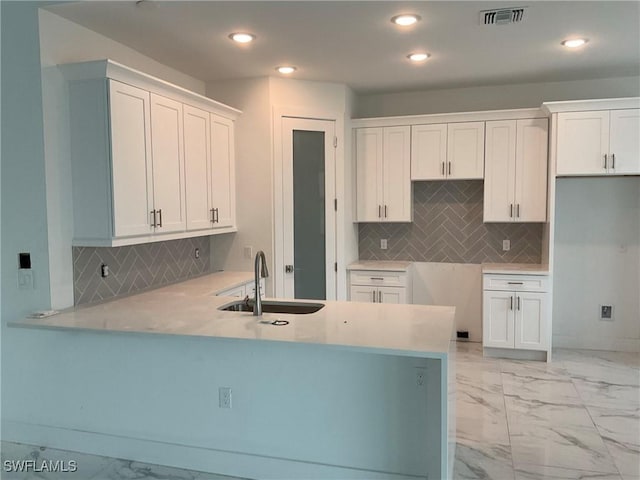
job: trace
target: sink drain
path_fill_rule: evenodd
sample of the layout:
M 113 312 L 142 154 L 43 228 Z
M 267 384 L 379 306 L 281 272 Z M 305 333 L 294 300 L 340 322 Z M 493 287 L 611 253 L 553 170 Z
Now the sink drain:
M 272 322 L 271 321 L 271 325 L 277 326 L 281 326 L 288 325 L 289 323 L 289 321 L 285 320 L 276 320 Z

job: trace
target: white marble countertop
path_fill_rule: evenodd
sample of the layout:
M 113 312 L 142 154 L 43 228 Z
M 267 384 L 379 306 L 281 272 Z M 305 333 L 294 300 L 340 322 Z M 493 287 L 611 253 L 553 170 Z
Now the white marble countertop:
M 387 261 L 365 260 L 360 260 L 354 262 L 347 266 L 347 270 L 361 270 L 384 271 L 394 271 L 407 272 L 413 263 L 409 261 Z
M 482 273 L 497 274 L 516 274 L 539 275 L 549 275 L 550 273 L 548 264 L 528 264 L 506 263 L 502 264 L 498 263 L 487 263 L 482 265 Z
M 316 313 L 303 315 L 265 313 L 262 317 L 254 317 L 251 312 L 230 312 L 217 309 L 238 299 L 230 297 L 214 296 L 216 292 L 247 282 L 246 273 L 225 272 L 208 275 L 166 287 L 88 307 L 74 309 L 43 319 L 30 318 L 8 323 L 13 327 L 78 330 L 108 332 L 130 332 L 171 335 L 228 338 L 328 345 L 369 352 L 395 355 L 442 358 L 448 354 L 453 331 L 455 308 L 442 306 L 380 304 L 333 301 L 311 301 L 325 306 Z M 276 319 L 289 320 L 289 325 L 277 326 L 269 324 Z

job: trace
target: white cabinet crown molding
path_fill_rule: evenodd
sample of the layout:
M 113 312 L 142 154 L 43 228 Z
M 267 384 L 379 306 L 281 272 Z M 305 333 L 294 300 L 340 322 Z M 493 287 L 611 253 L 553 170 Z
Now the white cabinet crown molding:
M 543 102 L 541 109 L 547 114 L 551 114 L 561 112 L 588 111 L 603 110 L 634 109 L 640 108 L 640 97 L 628 97 L 626 98 L 594 99 L 590 100 L 559 101 L 549 102 Z
M 503 120 L 511 120 L 537 118 L 544 118 L 548 117 L 548 112 L 544 111 L 540 108 L 528 108 L 524 109 L 516 109 L 496 110 L 469 112 L 461 112 L 434 114 L 380 117 L 352 119 L 351 124 L 352 128 L 422 125 L 444 123 L 478 122 L 482 121 Z
M 64 76 L 68 81 L 72 81 L 107 78 L 134 85 L 155 93 L 169 95 L 173 99 L 192 106 L 202 108 L 206 110 L 235 120 L 242 112 L 237 109 L 153 76 L 131 68 L 109 59 L 58 65 Z

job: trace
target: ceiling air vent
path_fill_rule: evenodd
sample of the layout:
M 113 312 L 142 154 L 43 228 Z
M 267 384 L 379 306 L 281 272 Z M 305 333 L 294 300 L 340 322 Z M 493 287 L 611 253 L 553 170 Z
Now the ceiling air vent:
M 514 23 L 518 23 L 523 20 L 525 11 L 527 7 L 519 7 L 515 8 L 505 8 L 483 11 L 480 12 L 480 23 L 486 25 L 504 25 Z

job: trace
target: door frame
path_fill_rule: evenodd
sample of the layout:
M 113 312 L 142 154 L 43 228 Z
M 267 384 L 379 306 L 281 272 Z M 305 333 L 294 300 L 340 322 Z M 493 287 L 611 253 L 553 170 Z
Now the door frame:
M 338 207 L 335 217 L 335 261 L 338 266 L 335 278 L 335 288 L 332 292 L 328 288 L 326 293 L 327 299 L 338 299 L 345 298 L 346 284 L 346 273 L 344 261 L 345 249 L 339 246 L 344 244 L 345 233 L 344 222 L 345 188 L 344 162 L 345 142 L 344 134 L 345 130 L 344 112 L 340 113 L 332 111 L 318 110 L 310 110 L 302 108 L 283 106 L 274 106 L 272 111 L 273 145 L 273 216 L 274 262 L 273 274 L 274 296 L 283 298 L 285 289 L 284 214 L 284 197 L 283 193 L 284 179 L 283 119 L 286 117 L 313 120 L 333 121 L 335 126 L 334 134 L 337 139 L 337 145 L 335 149 L 335 197 L 338 202 Z

